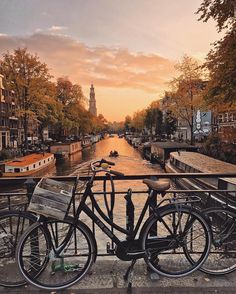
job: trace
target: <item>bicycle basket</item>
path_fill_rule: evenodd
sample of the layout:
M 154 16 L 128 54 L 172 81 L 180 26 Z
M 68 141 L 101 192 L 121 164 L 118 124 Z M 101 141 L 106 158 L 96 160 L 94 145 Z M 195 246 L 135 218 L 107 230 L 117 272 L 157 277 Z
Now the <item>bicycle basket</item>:
M 64 182 L 61 182 L 46 178 L 42 178 L 35 188 L 33 193 L 31 199 L 28 209 L 29 211 L 34 212 L 38 214 L 62 220 L 65 218 L 66 214 L 69 209 L 71 202 L 73 194 L 73 186 L 68 184 Z

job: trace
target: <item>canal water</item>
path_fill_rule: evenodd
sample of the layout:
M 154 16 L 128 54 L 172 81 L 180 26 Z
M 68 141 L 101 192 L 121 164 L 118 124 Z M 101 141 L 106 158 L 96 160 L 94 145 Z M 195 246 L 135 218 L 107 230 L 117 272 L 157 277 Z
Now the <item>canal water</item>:
M 118 138 L 118 136 L 106 138 L 91 146 L 84 149 L 80 152 L 75 153 L 68 158 L 62 161 L 58 161 L 55 167 L 53 167 L 44 174 L 44 176 L 63 176 L 76 175 L 82 163 L 91 160 L 97 159 L 104 158 L 111 161 L 114 161 L 116 165 L 114 169 L 128 175 L 133 174 L 152 174 L 156 172 L 160 172 L 161 170 L 159 165 L 154 165 L 143 159 L 139 151 L 131 146 L 127 142 L 124 138 Z M 109 158 L 109 152 L 114 150 L 118 151 L 120 157 L 114 158 Z

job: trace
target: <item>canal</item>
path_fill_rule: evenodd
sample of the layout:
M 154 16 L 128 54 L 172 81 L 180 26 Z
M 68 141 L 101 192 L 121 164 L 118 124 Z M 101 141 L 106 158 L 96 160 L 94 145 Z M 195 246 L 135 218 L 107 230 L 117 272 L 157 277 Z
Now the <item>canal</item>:
M 104 158 L 111 161 L 114 161 L 116 165 L 114 169 L 121 172 L 125 174 L 149 174 L 161 172 L 160 165 L 154 165 L 143 159 L 139 151 L 130 146 L 124 138 L 118 138 L 118 136 L 114 137 L 108 137 L 91 146 L 84 149 L 80 152 L 75 153 L 68 158 L 62 161 L 58 161 L 54 167 L 44 173 L 44 176 L 62 176 L 77 175 L 81 164 L 89 160 Z M 109 154 L 111 150 L 115 150 L 119 152 L 119 157 L 115 158 L 109 158 Z

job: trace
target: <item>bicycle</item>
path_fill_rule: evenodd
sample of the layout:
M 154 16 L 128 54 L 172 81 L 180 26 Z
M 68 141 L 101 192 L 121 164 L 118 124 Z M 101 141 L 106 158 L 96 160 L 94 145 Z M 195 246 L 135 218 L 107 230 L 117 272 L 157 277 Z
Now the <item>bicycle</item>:
M 221 207 L 213 207 L 203 210 L 212 231 L 212 244 L 210 252 L 208 258 L 200 269 L 202 272 L 213 275 L 222 275 L 230 273 L 236 270 L 236 210 L 227 206 L 223 206 Z
M 125 277 L 131 286 L 133 268 L 137 259 L 144 258 L 147 266 L 155 272 L 167 277 L 182 277 L 193 272 L 199 268 L 207 258 L 211 245 L 211 234 L 210 229 L 204 217 L 188 203 L 199 201 L 188 197 L 181 200 L 171 199 L 163 199 L 156 207 L 151 203 L 158 194 L 165 195 L 170 186 L 169 181 L 162 180 L 154 181 L 147 179 L 143 181 L 149 188 L 147 199 L 135 225 L 125 229 L 121 227 L 104 214 L 95 199 L 92 189 L 96 174 L 102 172 L 120 177 L 124 175 L 109 168 L 115 164 L 102 159 L 91 163 L 92 174 L 88 182 L 74 217 L 67 217 L 63 220 L 48 219 L 43 216 L 23 234 L 18 244 L 16 256 L 20 271 L 28 282 L 37 287 L 48 290 L 60 290 L 71 286 L 82 279 L 90 270 L 97 257 L 97 243 L 89 227 L 79 220 L 80 214 L 84 213 L 117 245 L 114 253 L 119 259 L 132 262 L 126 273 Z M 120 240 L 106 224 L 125 235 L 127 240 Z M 92 211 L 86 203 L 88 197 L 92 203 L 99 217 Z M 146 212 L 149 208 L 153 213 L 142 224 Z M 169 203 L 161 206 L 165 200 Z M 174 261 L 170 262 L 171 257 Z
M 32 223 L 36 221 L 37 217 L 30 213 L 25 211 L 15 210 L 8 211 L 2 211 L 0 214 L 0 286 L 7 287 L 16 287 L 21 286 L 26 284 L 26 282 L 23 278 L 20 272 L 16 266 L 15 253 L 17 244 L 20 237 L 23 233 Z

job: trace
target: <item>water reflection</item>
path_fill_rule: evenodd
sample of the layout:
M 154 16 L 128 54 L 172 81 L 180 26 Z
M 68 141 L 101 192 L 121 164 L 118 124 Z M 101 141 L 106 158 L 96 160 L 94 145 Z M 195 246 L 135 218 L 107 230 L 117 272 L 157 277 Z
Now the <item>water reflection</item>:
M 112 137 L 114 138 L 107 138 L 75 154 L 71 156 L 67 159 L 63 161 L 57 163 L 56 168 L 56 175 L 69 175 L 74 174 L 81 163 L 90 160 L 94 159 L 105 158 L 115 162 L 116 164 L 116 169 L 126 174 L 146 174 L 160 171 L 159 165 L 153 165 L 142 159 L 141 155 L 138 151 L 128 144 L 124 138 Z M 110 150 L 117 150 L 120 156 L 116 158 L 109 158 Z

